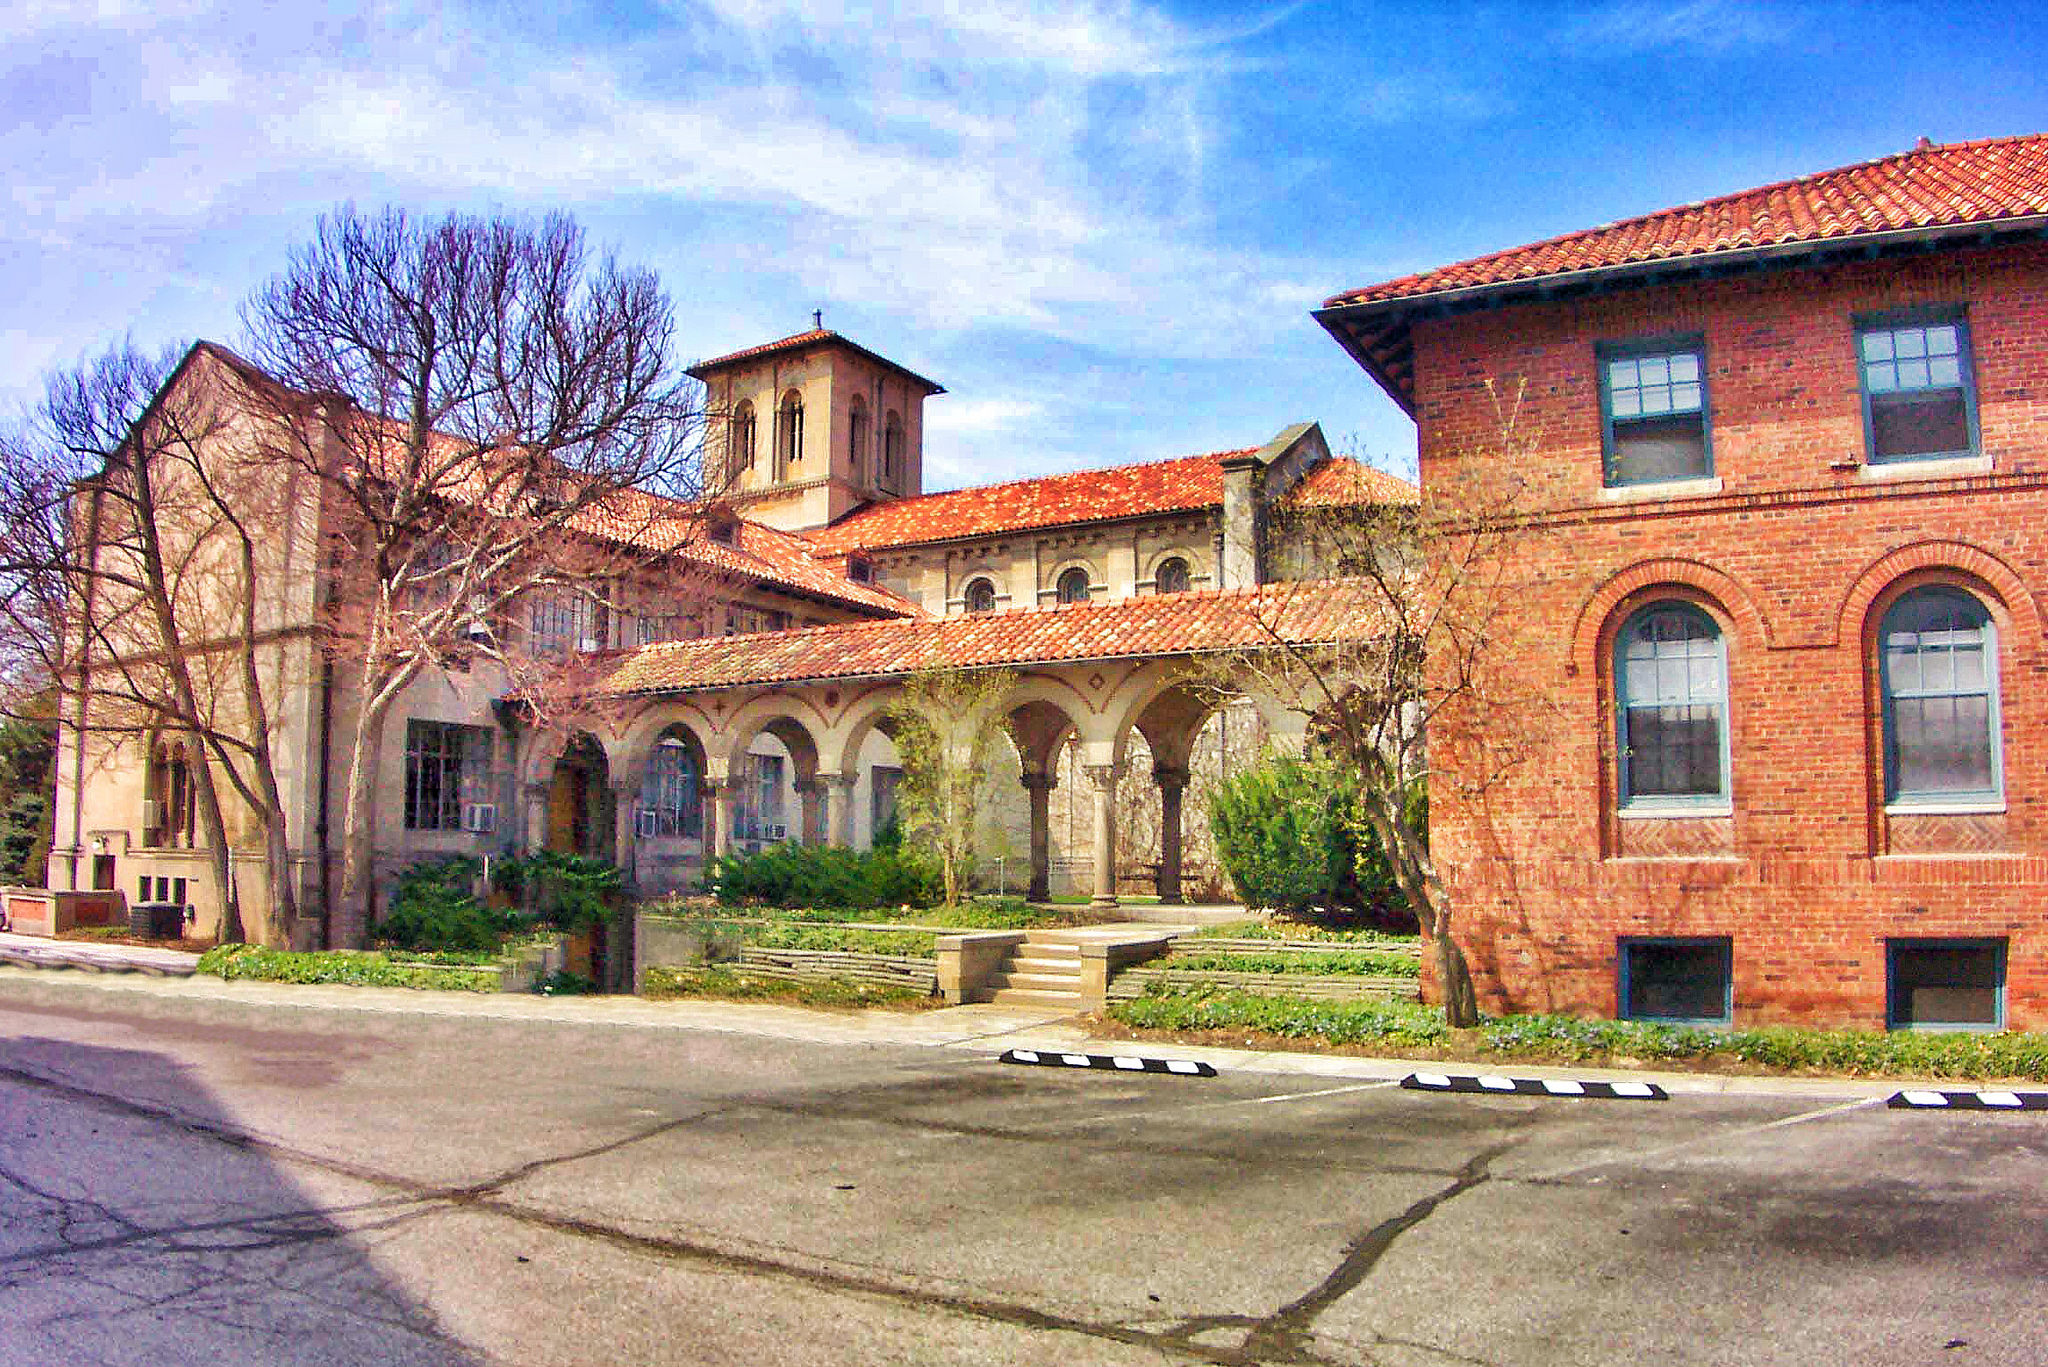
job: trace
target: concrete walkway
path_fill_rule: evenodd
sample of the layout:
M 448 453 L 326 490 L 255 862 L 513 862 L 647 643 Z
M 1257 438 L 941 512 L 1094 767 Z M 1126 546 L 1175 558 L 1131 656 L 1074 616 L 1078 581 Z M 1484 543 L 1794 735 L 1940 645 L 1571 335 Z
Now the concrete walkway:
M 0 962 L 26 968 L 68 968 L 96 972 L 126 973 L 187 978 L 194 974 L 199 955 L 149 946 L 56 939 L 0 931 Z
M 705 1031 L 830 1044 L 925 1047 L 991 1056 L 1009 1048 L 1202 1060 L 1225 1072 L 1339 1080 L 1356 1083 L 1390 1082 L 1417 1070 L 1656 1082 L 1674 1096 L 1726 1094 L 1860 1099 L 1889 1095 L 1903 1085 L 1893 1080 L 1759 1077 L 1512 1063 L 1450 1063 L 1105 1039 L 1093 1035 L 1084 1019 L 1050 1010 L 979 1004 L 917 1012 L 824 1010 L 777 1004 L 704 1001 L 656 1001 L 624 996 L 561 997 L 219 980 L 209 976 L 172 977 L 47 970 L 61 965 L 46 962 L 39 971 L 0 965 L 0 995 L 15 1000 L 92 1000 L 114 1009 L 157 1001 L 240 1004 L 252 1007 L 496 1020 L 654 1030 Z

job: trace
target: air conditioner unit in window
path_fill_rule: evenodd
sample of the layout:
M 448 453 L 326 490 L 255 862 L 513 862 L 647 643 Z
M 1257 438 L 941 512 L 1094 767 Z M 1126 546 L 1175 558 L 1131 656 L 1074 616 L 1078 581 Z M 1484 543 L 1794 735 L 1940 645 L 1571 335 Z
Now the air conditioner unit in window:
M 463 809 L 463 829 L 472 832 L 492 832 L 495 826 L 495 805 L 490 803 L 467 803 Z
M 786 825 L 780 824 L 770 824 L 765 827 L 765 839 L 772 841 L 784 841 L 788 839 L 788 833 Z
M 473 640 L 491 640 L 492 633 L 488 620 L 488 599 L 483 595 L 479 594 L 471 596 L 470 605 L 470 616 L 464 627 L 466 635 Z
M 659 834 L 659 812 L 651 810 L 646 810 L 636 813 L 636 831 L 638 836 L 644 838 L 653 837 Z
M 154 831 L 162 827 L 162 804 L 156 799 L 144 799 L 142 805 L 142 825 L 145 831 Z

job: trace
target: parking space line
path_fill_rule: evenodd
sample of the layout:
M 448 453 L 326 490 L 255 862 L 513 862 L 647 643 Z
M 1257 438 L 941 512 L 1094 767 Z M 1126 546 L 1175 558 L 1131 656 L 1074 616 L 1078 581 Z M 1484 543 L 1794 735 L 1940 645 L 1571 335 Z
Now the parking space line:
M 1767 1122 L 1713 1133 L 1639 1152 L 1623 1153 L 1519 1178 L 1523 1181 L 1546 1181 L 1557 1180 L 1602 1167 L 1647 1160 L 1688 1149 L 1708 1146 L 1724 1140 L 1739 1138 L 1883 1105 L 1886 1098 L 1877 1096 L 1840 1103 Z
M 1104 1121 L 1140 1119 L 1196 1111 L 1281 1103 L 1397 1086 L 1398 1079 L 1388 1079 L 1301 1092 L 1292 1092 L 1223 1101 L 1200 1102 L 1143 1111 L 1104 1112 L 1082 1117 L 1064 1118 L 1044 1126 L 1035 1125 L 1022 1127 L 1029 1129 L 1050 1128 L 1097 1123 Z

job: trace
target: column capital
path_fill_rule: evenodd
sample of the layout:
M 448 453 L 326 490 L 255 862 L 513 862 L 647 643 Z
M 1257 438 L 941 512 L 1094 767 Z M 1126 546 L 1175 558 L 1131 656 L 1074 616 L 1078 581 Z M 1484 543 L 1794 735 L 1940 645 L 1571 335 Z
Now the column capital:
M 816 781 L 822 785 L 846 791 L 850 790 L 858 783 L 858 775 L 840 772 L 822 771 L 816 775 Z
M 552 786 L 552 781 L 528 781 L 520 785 L 522 796 L 530 800 L 541 801 L 547 800 L 551 794 Z
M 1190 773 L 1185 767 L 1160 765 L 1153 768 L 1152 773 L 1153 779 L 1161 789 L 1182 790 L 1187 786 L 1190 780 Z
M 826 784 L 823 775 L 806 778 L 799 777 L 792 780 L 792 790 L 801 796 L 817 796 L 825 792 Z
M 1020 784 L 1028 790 L 1050 792 L 1058 788 L 1058 777 L 1055 773 L 1026 771 L 1020 774 Z
M 1125 771 L 1125 765 L 1121 763 L 1115 764 L 1087 764 L 1082 766 L 1082 771 L 1095 788 L 1102 791 L 1112 791 Z

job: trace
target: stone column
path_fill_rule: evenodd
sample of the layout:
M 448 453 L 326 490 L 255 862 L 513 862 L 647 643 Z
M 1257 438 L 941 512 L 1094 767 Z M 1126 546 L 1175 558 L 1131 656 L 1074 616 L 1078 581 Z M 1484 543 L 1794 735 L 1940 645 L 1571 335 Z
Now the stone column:
M 825 800 L 825 841 L 832 845 L 850 848 L 854 843 L 854 797 L 857 775 L 842 773 L 820 773 L 819 780 L 823 787 Z
M 637 833 L 635 819 L 639 784 L 615 781 L 610 784 L 614 818 L 614 850 L 615 862 L 625 883 L 631 887 L 637 880 Z
M 1115 799 L 1121 765 L 1084 765 L 1084 771 L 1094 789 L 1094 891 L 1090 902 L 1099 908 L 1119 905 L 1116 890 L 1116 844 Z
M 1029 804 L 1030 877 L 1026 896 L 1028 901 L 1041 902 L 1049 900 L 1050 846 L 1049 813 L 1049 795 L 1057 785 L 1057 775 L 1049 773 L 1024 772 L 1020 779 L 1027 792 Z
M 714 857 L 723 857 L 732 854 L 734 832 L 737 825 L 741 790 L 738 784 L 728 781 L 710 783 L 713 810 L 712 853 Z
M 522 785 L 521 791 L 525 808 L 526 848 L 528 852 L 541 850 L 546 846 L 548 813 L 551 783 L 535 782 Z
M 824 810 L 826 795 L 825 785 L 817 778 L 806 779 L 798 778 L 792 783 L 798 804 L 798 817 L 795 833 L 798 844 L 813 845 L 825 843 L 826 814 Z
M 1154 769 L 1153 773 L 1161 794 L 1160 869 L 1157 891 L 1162 904 L 1178 904 L 1182 903 L 1181 876 L 1183 833 L 1182 805 L 1189 775 L 1185 769 L 1161 766 Z

